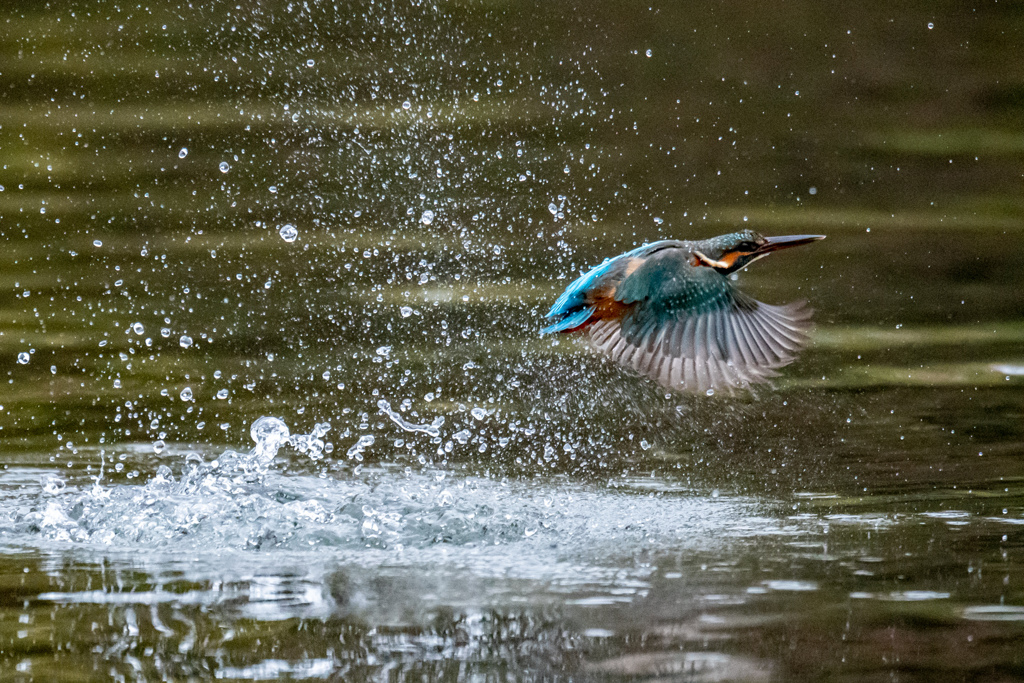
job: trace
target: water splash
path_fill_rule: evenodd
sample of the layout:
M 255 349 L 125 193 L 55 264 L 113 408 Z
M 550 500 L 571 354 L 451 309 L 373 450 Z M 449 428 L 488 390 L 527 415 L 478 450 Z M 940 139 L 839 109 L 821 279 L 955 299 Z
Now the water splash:
M 328 449 L 328 445 L 322 439 L 331 428 L 330 423 L 316 423 L 313 432 L 307 435 L 293 435 L 288 438 L 288 444 L 300 452 L 306 454 L 311 460 L 316 461 L 323 459 L 324 455 L 324 451 Z
M 268 472 L 281 448 L 287 444 L 316 461 L 322 458 L 326 445 L 322 438 L 331 427 L 326 423 L 318 423 L 311 434 L 291 434 L 287 425 L 280 417 L 262 416 L 251 425 L 250 435 L 256 445 L 246 453 L 229 450 L 208 465 L 194 467 L 189 476 L 192 478 L 204 476 L 215 470 L 223 474 L 239 474 L 249 476 L 262 477 Z M 201 463 L 203 458 L 194 453 L 186 457 L 186 461 L 195 463 L 197 457 Z
M 389 402 L 381 398 L 377 403 L 380 413 L 387 415 L 395 424 L 405 431 L 416 433 L 423 433 L 433 437 L 440 437 L 440 427 L 445 423 L 445 416 L 437 416 L 429 425 L 425 424 L 417 424 L 407 421 L 397 411 L 393 410 Z
M 44 474 L 40 480 L 40 484 L 44 493 L 50 495 L 58 495 L 64 492 L 67 483 L 60 477 L 54 474 Z
M 362 435 L 353 446 L 348 449 L 347 456 L 350 459 L 354 459 L 361 462 L 363 459 L 363 453 L 368 446 L 372 445 L 375 441 L 375 437 L 372 435 Z
M 213 460 L 193 451 L 159 466 L 145 484 L 107 482 L 103 485 L 45 478 L 15 505 L 0 505 L 0 525 L 9 530 L 4 543 L 47 548 L 91 548 L 122 552 L 145 550 L 212 552 L 334 552 L 359 565 L 376 566 L 384 559 L 367 551 L 403 552 L 386 561 L 417 565 L 425 561 L 450 561 L 449 553 L 457 549 L 463 561 L 487 573 L 497 567 L 522 575 L 573 577 L 581 560 L 596 567 L 623 549 L 678 544 L 683 538 L 700 547 L 774 523 L 760 516 L 760 506 L 742 501 L 691 497 L 638 496 L 626 486 L 582 485 L 578 482 L 518 483 L 481 477 L 463 477 L 447 471 L 360 467 L 332 477 L 306 476 L 269 470 L 276 454 L 294 439 L 282 419 L 266 416 L 252 425 L 256 446 L 246 455 L 228 451 Z
M 250 430 L 250 436 L 256 443 L 256 447 L 249 453 L 259 465 L 266 467 L 272 462 L 280 447 L 289 441 L 290 434 L 288 426 L 279 418 L 264 416 L 254 422 Z

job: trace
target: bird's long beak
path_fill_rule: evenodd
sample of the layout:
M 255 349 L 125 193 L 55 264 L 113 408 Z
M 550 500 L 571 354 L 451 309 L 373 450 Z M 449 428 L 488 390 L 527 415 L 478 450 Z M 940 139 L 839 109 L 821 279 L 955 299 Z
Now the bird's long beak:
M 825 239 L 826 235 L 791 235 L 793 236 L 769 237 L 766 238 L 767 242 L 758 250 L 758 253 L 766 254 L 775 251 L 798 246 Z

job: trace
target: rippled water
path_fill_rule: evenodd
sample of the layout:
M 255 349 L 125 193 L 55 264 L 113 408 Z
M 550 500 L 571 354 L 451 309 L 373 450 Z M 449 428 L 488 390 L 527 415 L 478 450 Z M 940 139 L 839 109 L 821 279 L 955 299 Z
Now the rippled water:
M 4 680 L 463 680 L 1011 680 L 1024 677 L 1024 404 L 1021 92 L 1021 16 L 1011 5 L 885 7 L 804 3 L 758 8 L 721 4 L 305 3 L 266 1 L 207 6 L 26 3 L 0 17 L 0 455 L 0 677 Z M 711 237 L 745 225 L 769 234 L 825 233 L 827 241 L 762 260 L 742 274 L 742 289 L 772 304 L 807 298 L 816 310 L 812 346 L 770 386 L 733 398 L 679 396 L 593 356 L 575 339 L 539 337 L 543 312 L 580 270 L 647 240 Z
M 287 427 L 275 418 L 263 418 L 253 431 L 258 443 L 248 452 L 199 453 L 167 448 L 144 484 L 115 484 L 90 475 L 61 478 L 41 468 L 7 469 L 1 478 L 8 594 L 25 597 L 13 639 L 23 649 L 23 671 L 51 675 L 26 653 L 60 633 L 59 655 L 88 668 L 105 661 L 133 676 L 307 677 L 382 674 L 390 670 L 450 675 L 452 662 L 464 662 L 466 672 L 497 673 L 511 663 L 537 674 L 650 676 L 671 673 L 703 679 L 769 680 L 783 670 L 831 665 L 823 652 L 801 653 L 791 644 L 813 636 L 840 640 L 852 671 L 877 668 L 874 640 L 888 640 L 885 657 L 901 655 L 903 638 L 963 639 L 987 654 L 1003 651 L 1012 662 L 1024 610 L 1005 599 L 1022 576 L 1019 537 L 1024 509 L 996 510 L 1010 495 L 972 508 L 918 512 L 864 511 L 857 502 L 839 502 L 834 495 L 806 493 L 787 500 L 709 492 L 644 475 L 591 484 L 570 476 L 523 479 L 460 474 L 437 468 L 332 464 L 316 475 L 283 468 L 282 457 L 321 457 L 310 434 L 291 437 L 304 454 L 286 445 Z M 911 650 L 908 661 L 919 667 L 921 655 Z M 282 656 L 282 646 L 301 647 Z

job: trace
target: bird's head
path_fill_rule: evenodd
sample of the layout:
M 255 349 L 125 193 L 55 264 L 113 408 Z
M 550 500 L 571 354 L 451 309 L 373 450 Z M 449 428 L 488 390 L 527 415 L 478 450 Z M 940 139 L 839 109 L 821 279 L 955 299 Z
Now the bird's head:
M 695 243 L 690 261 L 693 266 L 711 267 L 724 275 L 736 272 L 758 259 L 774 251 L 802 245 L 823 239 L 825 235 L 800 235 L 776 237 L 765 237 L 754 231 L 749 229 L 724 235 Z

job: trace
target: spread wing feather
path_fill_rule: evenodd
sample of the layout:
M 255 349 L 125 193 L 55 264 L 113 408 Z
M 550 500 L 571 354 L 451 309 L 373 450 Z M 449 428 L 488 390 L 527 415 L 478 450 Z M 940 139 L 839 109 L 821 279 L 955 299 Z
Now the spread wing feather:
M 777 374 L 776 370 L 792 362 L 808 338 L 810 309 L 801 302 L 784 306 L 772 306 L 761 303 L 753 312 L 728 308 L 692 315 L 680 311 L 671 321 L 659 326 L 649 320 L 634 334 L 624 335 L 622 321 L 609 319 L 599 321 L 589 328 L 591 345 L 613 360 L 655 380 L 664 386 L 696 393 L 706 393 L 709 389 L 728 392 L 761 382 Z M 786 334 L 764 321 L 769 315 L 786 322 Z

